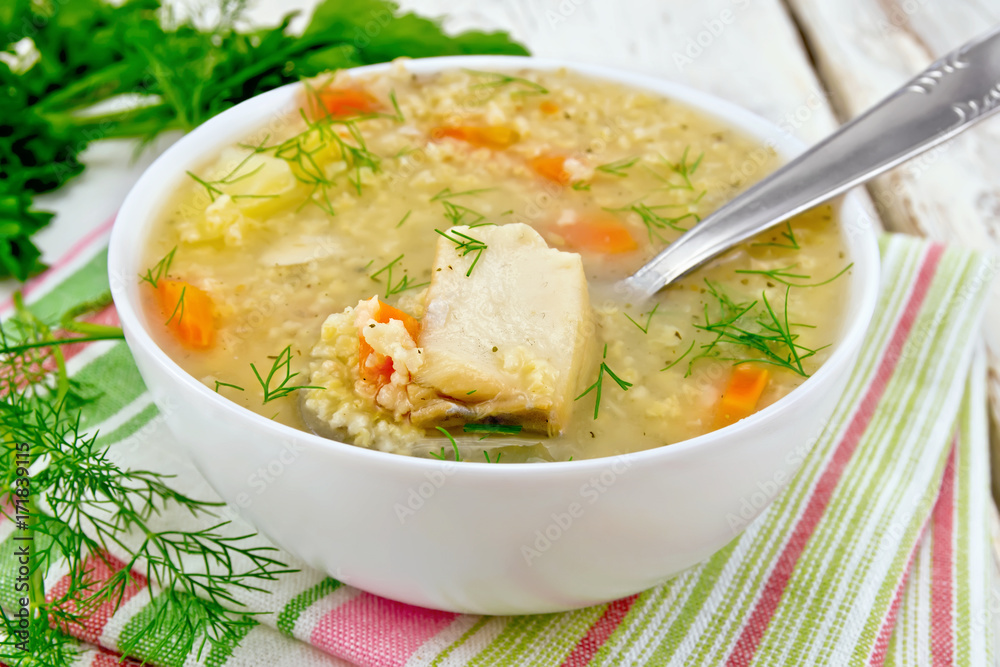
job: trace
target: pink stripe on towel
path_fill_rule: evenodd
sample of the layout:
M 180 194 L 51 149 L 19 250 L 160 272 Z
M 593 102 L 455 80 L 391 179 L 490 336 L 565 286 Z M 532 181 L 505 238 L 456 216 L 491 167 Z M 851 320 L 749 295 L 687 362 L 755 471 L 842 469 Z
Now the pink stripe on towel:
M 330 653 L 363 667 L 401 667 L 429 639 L 451 624 L 458 614 L 421 608 L 385 599 L 366 593 L 361 594 L 329 612 L 318 622 L 311 635 L 310 643 Z

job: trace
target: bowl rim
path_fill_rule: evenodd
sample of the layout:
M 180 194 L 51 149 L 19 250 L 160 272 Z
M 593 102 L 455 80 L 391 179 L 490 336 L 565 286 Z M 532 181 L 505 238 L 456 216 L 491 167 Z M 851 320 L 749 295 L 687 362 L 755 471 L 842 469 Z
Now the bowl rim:
M 445 462 L 370 449 L 326 438 L 273 421 L 219 395 L 179 366 L 153 339 L 129 293 L 127 282 L 119 277 L 139 274 L 131 269 L 128 256 L 132 255 L 124 227 L 145 224 L 140 240 L 145 242 L 158 210 L 146 212 L 149 193 L 172 189 L 164 186 L 176 172 L 204 161 L 205 146 L 215 152 L 233 142 L 212 137 L 218 131 L 221 135 L 234 118 L 266 110 L 279 113 L 303 83 L 297 81 L 258 95 L 218 114 L 179 139 L 148 167 L 130 190 L 116 216 L 109 243 L 108 266 L 112 295 L 129 347 L 139 347 L 175 381 L 202 400 L 280 441 L 291 438 L 342 456 L 369 458 L 376 464 L 411 468 L 420 473 L 446 465 L 477 474 L 523 477 L 527 475 L 570 472 L 579 473 L 602 469 L 611 461 L 666 464 L 704 450 L 727 446 L 738 431 L 795 410 L 807 392 L 821 390 L 827 377 L 837 372 L 839 365 L 852 362 L 852 355 L 859 352 L 877 303 L 880 271 L 878 244 L 873 223 L 853 226 L 851 236 L 860 236 L 851 252 L 855 265 L 869 272 L 863 284 L 855 274 L 850 299 L 859 299 L 853 320 L 846 321 L 836 348 L 820 368 L 786 396 L 739 422 L 680 442 L 624 454 L 544 464 L 510 463 L 500 466 L 479 461 Z M 529 69 L 539 71 L 563 70 L 644 90 L 681 103 L 770 145 L 785 161 L 805 150 L 806 145 L 788 132 L 742 106 L 694 88 L 646 74 L 606 66 L 530 56 L 461 55 L 416 59 L 406 58 L 344 70 L 353 76 L 364 76 L 388 70 L 400 62 L 411 72 L 423 75 L 462 67 L 500 71 Z M 856 215 L 868 217 L 855 188 L 844 196 L 840 208 L 856 209 Z M 846 227 L 842 219 L 841 230 L 846 236 Z

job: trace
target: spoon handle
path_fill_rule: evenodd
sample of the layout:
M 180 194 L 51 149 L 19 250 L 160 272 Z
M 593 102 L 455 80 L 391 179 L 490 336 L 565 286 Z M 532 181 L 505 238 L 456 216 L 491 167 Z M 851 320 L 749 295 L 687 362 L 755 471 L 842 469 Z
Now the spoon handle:
M 623 282 L 627 290 L 639 298 L 648 296 L 720 253 L 766 229 L 842 193 L 951 138 L 1000 109 L 1000 26 L 945 56 L 874 107 L 705 218 Z

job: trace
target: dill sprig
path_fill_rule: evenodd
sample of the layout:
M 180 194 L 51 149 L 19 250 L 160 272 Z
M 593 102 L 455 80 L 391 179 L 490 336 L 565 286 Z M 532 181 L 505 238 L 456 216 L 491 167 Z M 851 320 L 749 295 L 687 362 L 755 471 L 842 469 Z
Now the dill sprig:
M 151 268 L 147 270 L 145 275 L 140 275 L 140 282 L 148 282 L 153 288 L 157 288 L 160 280 L 167 277 L 171 265 L 178 247 L 175 246 L 167 253 Z
M 639 323 L 626 313 L 623 313 L 628 320 L 641 330 L 644 334 L 648 334 L 649 327 L 652 319 L 658 308 L 659 304 L 658 302 L 649 312 L 646 319 L 645 325 L 640 325 Z
M 468 207 L 451 202 L 443 199 L 442 204 L 444 211 L 444 217 L 454 226 L 462 225 L 473 226 L 483 221 L 486 217 L 485 215 Z
M 691 179 L 694 175 L 701 163 L 704 157 L 704 152 L 700 153 L 694 162 L 688 162 L 691 146 L 686 146 L 679 161 L 675 163 L 671 162 L 661 155 L 661 161 L 668 167 L 669 171 L 681 178 L 682 184 L 672 184 L 668 186 L 672 189 L 681 189 L 694 191 L 695 187 Z
M 470 74 L 487 79 L 472 85 L 470 89 L 490 89 L 494 94 L 504 87 L 511 86 L 515 88 L 510 94 L 515 95 L 527 95 L 548 94 L 549 90 L 541 85 L 527 79 L 498 72 L 494 72 L 465 69 L 464 71 Z
M 227 387 L 232 388 L 239 391 L 245 391 L 244 388 L 234 384 L 220 381 L 216 379 L 215 384 L 215 392 L 218 394 L 220 387 Z
M 740 274 L 761 275 L 766 277 L 770 280 L 792 287 L 816 287 L 825 285 L 832 282 L 841 276 L 853 267 L 853 263 L 849 264 L 836 274 L 828 279 L 819 282 L 811 283 L 792 282 L 788 279 L 805 280 L 811 280 L 811 275 L 806 274 L 794 273 L 790 271 L 799 265 L 797 263 L 786 266 L 768 270 L 736 269 L 735 273 Z
M 434 231 L 449 241 L 455 244 L 455 249 L 463 257 L 475 251 L 476 255 L 467 271 L 466 276 L 470 276 L 473 270 L 477 264 L 484 250 L 488 248 L 487 244 L 466 234 L 453 229 L 446 233 L 436 228 Z
M 472 189 L 464 191 L 453 192 L 450 187 L 446 187 L 434 195 L 428 200 L 432 202 L 441 200 L 445 200 L 461 196 L 468 196 L 493 190 L 496 188 L 486 188 Z
M 499 463 L 500 457 L 502 456 L 502 452 L 497 452 L 496 457 L 491 460 L 489 454 L 486 450 L 482 450 L 487 463 Z
M 186 292 L 186 286 L 183 286 L 177 302 L 171 314 L 164 324 L 169 325 L 176 315 L 178 324 L 182 321 L 184 313 L 184 308 Z
M 588 191 L 591 189 L 591 185 L 582 180 L 580 181 L 574 181 L 571 185 L 571 189 L 578 191 Z
M 770 242 L 752 243 L 751 246 L 766 247 L 774 247 L 795 250 L 799 250 L 800 246 L 795 235 L 790 221 L 785 221 L 786 229 L 780 232 L 780 237 L 785 239 L 785 242 Z
M 405 254 L 401 254 L 371 275 L 370 278 L 376 282 L 380 282 L 378 277 L 384 273 L 386 276 L 386 285 L 385 298 L 395 295 L 407 290 L 419 288 L 428 285 L 430 282 L 416 283 L 412 282 L 409 276 L 405 274 L 406 269 L 403 269 L 404 275 L 395 284 L 393 281 L 393 272 L 400 261 L 404 258 Z
M 626 391 L 633 385 L 617 376 L 606 363 L 607 349 L 607 344 L 605 344 L 597 380 L 581 394 L 574 399 L 577 400 L 581 399 L 592 391 L 596 390 L 594 414 L 594 419 L 598 419 L 602 395 L 602 391 L 603 381 L 605 374 L 609 375 L 622 390 Z
M 301 373 L 291 371 L 291 345 L 288 345 L 275 357 L 266 378 L 262 377 L 255 364 L 251 363 L 251 368 L 263 391 L 263 404 L 284 397 L 297 390 L 304 389 L 322 389 L 322 387 L 305 385 L 288 386 L 289 382 Z M 272 388 L 272 383 L 278 378 L 279 382 Z
M 231 170 L 221 178 L 211 181 L 206 180 L 190 171 L 186 171 L 187 175 L 197 183 L 204 187 L 212 202 L 216 201 L 217 197 L 227 194 L 222 188 L 233 185 L 255 175 L 266 166 L 262 163 L 250 170 L 243 172 L 252 157 L 260 150 L 252 150 Z M 231 194 L 231 199 L 258 199 L 277 198 L 278 194 Z
M 463 431 L 467 433 L 507 434 L 515 434 L 520 433 L 524 428 L 520 425 L 484 424 L 464 424 Z
M 661 369 L 661 372 L 666 371 L 672 368 L 678 364 L 682 360 L 693 350 L 695 343 L 693 340 L 684 353 L 683 353 L 672 362 L 668 364 L 668 365 Z
M 797 343 L 799 335 L 792 332 L 792 326 L 809 326 L 790 323 L 788 317 L 788 296 L 791 286 L 786 287 L 783 313 L 779 316 L 768 299 L 766 292 L 762 292 L 761 299 L 748 302 L 736 303 L 711 282 L 706 279 L 707 293 L 716 300 L 717 318 L 710 317 L 708 303 L 704 308 L 704 324 L 694 324 L 696 328 L 716 335 L 715 339 L 701 346 L 701 351 L 690 360 L 686 376 L 690 375 L 694 363 L 703 358 L 713 358 L 730 361 L 737 365 L 750 362 L 766 363 L 786 369 L 803 377 L 809 377 L 802 362 L 829 346 L 812 349 Z M 730 349 L 729 355 L 735 355 L 737 351 L 744 352 L 743 356 L 722 356 Z
M 637 156 L 629 158 L 625 158 L 608 163 L 596 166 L 595 170 L 615 176 L 620 177 L 626 177 L 628 169 L 632 167 L 639 161 L 640 157 Z
M 450 432 L 441 426 L 437 426 L 436 428 L 447 437 L 453 448 L 456 463 L 461 461 L 460 453 L 457 442 Z M 443 461 L 445 458 L 444 449 L 442 446 L 440 455 L 437 455 L 432 452 L 430 453 Z
M 407 211 L 397 224 L 396 227 L 397 229 L 401 227 L 408 219 L 412 213 L 412 209 Z
M 260 584 L 290 570 L 271 556 L 273 548 L 247 546 L 248 535 L 232 537 L 219 530 L 228 522 L 215 520 L 218 503 L 202 502 L 174 490 L 168 485 L 169 477 L 150 471 L 121 468 L 94 434 L 83 430 L 82 408 L 95 399 L 95 390 L 69 376 L 61 346 L 79 338 L 60 338 L 62 332 L 33 313 L 16 294 L 14 300 L 15 312 L 0 328 L 0 393 L 3 399 L 0 420 L 0 511 L 30 543 L 28 587 L 32 664 L 70 664 L 79 649 L 63 632 L 65 628 L 84 625 L 90 614 L 103 604 L 119 605 L 136 571 L 148 579 L 153 600 L 134 638 L 118 647 L 126 656 L 141 647 L 146 659 L 159 661 L 167 655 L 187 655 L 197 647 L 230 645 L 246 626 L 256 623 L 235 596 L 237 590 L 260 591 Z M 190 531 L 160 530 L 155 517 L 172 504 L 197 517 L 206 517 L 213 525 Z M 26 455 L 32 471 L 27 521 L 11 510 L 16 496 L 16 471 Z M 6 637 L 0 650 L 5 661 L 24 658 L 12 641 L 20 621 L 5 613 L 0 619 Z M 56 567 L 66 571 L 70 583 L 60 595 L 45 590 L 45 581 Z M 115 572 L 103 581 L 92 577 L 93 565 L 102 562 Z M 205 572 L 190 571 L 180 565 L 191 558 L 205 564 Z M 85 316 L 82 304 L 56 320 L 65 323 L 70 312 Z M 112 328 L 102 325 L 105 338 L 112 338 Z M 114 554 L 123 560 L 123 568 L 108 554 Z M 75 330 L 90 323 L 77 322 Z

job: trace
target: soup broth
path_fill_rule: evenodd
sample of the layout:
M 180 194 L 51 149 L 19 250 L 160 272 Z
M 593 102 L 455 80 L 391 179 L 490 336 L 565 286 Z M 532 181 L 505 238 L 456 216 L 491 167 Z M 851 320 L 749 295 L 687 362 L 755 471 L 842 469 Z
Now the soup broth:
M 159 221 L 147 249 L 147 309 L 160 344 L 180 366 L 218 393 L 264 417 L 358 445 L 401 454 L 502 462 L 578 460 L 671 445 L 731 423 L 785 396 L 821 366 L 840 335 L 851 266 L 832 207 L 819 207 L 749 241 L 664 289 L 647 303 L 632 303 L 614 286 L 715 209 L 779 164 L 774 152 L 711 117 L 651 93 L 563 71 L 500 73 L 463 70 L 417 76 L 398 63 L 388 72 L 356 78 L 344 72 L 309 83 L 298 107 L 193 171 Z M 429 343 L 428 304 L 442 287 L 434 273 L 448 252 L 471 288 L 528 251 L 568 267 L 578 262 L 585 284 L 568 288 L 507 291 L 492 283 L 492 296 L 467 294 L 485 332 L 507 328 L 516 312 L 543 319 L 546 304 L 561 308 L 578 287 L 586 297 L 576 337 L 538 328 L 534 347 L 568 360 L 550 364 L 554 375 L 524 381 L 560 386 L 553 411 L 540 418 L 537 404 L 492 413 L 457 370 L 447 380 L 467 393 L 441 391 L 441 384 L 419 386 L 420 400 L 447 401 L 447 409 L 417 411 L 413 386 L 432 368 L 429 354 L 420 373 L 403 374 L 403 356 L 380 358 L 358 327 L 382 325 L 402 338 L 401 354 L 421 354 Z M 525 368 L 525 348 L 509 338 L 493 347 L 502 367 Z M 497 227 L 530 226 L 510 248 Z M 546 263 L 524 263 L 546 281 Z M 378 393 L 398 380 L 400 396 Z

